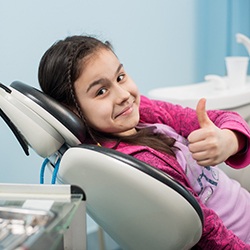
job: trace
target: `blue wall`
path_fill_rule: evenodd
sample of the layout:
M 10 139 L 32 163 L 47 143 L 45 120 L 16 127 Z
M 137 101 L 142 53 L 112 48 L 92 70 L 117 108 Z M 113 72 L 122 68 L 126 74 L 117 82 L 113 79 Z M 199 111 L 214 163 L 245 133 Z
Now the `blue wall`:
M 208 1 L 204 0 L 197 0 L 194 5 L 195 9 L 195 33 L 194 31 L 196 48 L 195 53 L 196 57 L 194 62 L 195 66 L 195 75 L 194 77 L 195 81 L 202 81 L 207 74 L 211 74 L 226 75 L 224 56 L 249 56 L 244 46 L 236 42 L 235 33 L 242 33 L 249 37 L 250 37 L 250 1 L 246 0 L 237 1 L 233 0 L 220 0 L 222 1 L 212 0 Z
M 37 76 L 37 69 L 40 58 L 47 48 L 58 39 L 75 34 L 93 34 L 102 39 L 110 40 L 129 74 L 133 77 L 143 94 L 147 94 L 150 89 L 164 86 L 181 85 L 201 81 L 206 73 L 224 74 L 224 56 L 230 53 L 246 53 L 243 48 L 235 43 L 234 34 L 240 31 L 250 36 L 249 20 L 250 4 L 248 0 L 235 1 L 225 0 L 218 1 L 214 0 L 209 1 L 201 0 L 157 0 L 153 1 L 147 0 L 143 1 L 125 0 L 118 1 L 112 0 L 107 1 L 99 0 L 63 0 L 43 1 L 25 0 L 19 1 L 10 0 L 0 3 L 0 82 L 8 85 L 15 80 L 20 80 L 34 86 L 38 87 Z M 0 152 L 1 156 L 0 173 L 0 182 L 38 183 L 40 166 L 43 160 L 32 151 L 30 156 L 26 157 L 12 134 L 4 122 L 0 119 L 0 133 L 1 139 Z

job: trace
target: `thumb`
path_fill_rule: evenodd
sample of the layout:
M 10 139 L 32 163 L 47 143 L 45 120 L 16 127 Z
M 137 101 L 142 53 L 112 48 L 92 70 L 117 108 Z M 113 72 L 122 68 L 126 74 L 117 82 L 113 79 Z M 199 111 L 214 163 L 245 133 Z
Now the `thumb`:
M 203 98 L 201 99 L 200 99 L 198 103 L 196 108 L 196 112 L 199 124 L 201 128 L 203 128 L 207 126 L 211 125 L 212 121 L 209 118 L 206 111 L 206 100 L 207 99 Z

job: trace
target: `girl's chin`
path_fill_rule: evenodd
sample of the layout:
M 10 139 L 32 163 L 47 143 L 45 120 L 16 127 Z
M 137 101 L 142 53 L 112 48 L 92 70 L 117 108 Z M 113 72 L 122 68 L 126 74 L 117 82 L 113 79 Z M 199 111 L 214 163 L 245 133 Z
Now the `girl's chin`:
M 134 126 L 130 128 L 117 133 L 113 133 L 116 135 L 121 136 L 129 136 L 135 134 L 137 131 L 135 127 L 136 126 Z

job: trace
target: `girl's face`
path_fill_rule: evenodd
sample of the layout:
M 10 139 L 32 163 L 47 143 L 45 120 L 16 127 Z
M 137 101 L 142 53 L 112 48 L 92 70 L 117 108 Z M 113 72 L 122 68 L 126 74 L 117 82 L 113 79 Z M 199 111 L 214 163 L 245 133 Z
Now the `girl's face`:
M 112 51 L 105 49 L 100 49 L 89 58 L 84 64 L 84 69 L 80 76 L 75 83 L 75 91 L 86 120 L 90 126 L 99 131 L 116 135 L 130 135 L 136 132 L 135 127 L 139 121 L 139 107 L 140 97 L 139 92 L 134 82 L 126 73 L 121 63 Z

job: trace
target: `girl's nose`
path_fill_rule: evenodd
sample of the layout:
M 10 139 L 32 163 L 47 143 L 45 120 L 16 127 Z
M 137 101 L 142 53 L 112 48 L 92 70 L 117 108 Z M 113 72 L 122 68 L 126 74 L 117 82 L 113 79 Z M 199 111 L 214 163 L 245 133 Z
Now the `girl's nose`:
M 116 85 L 116 87 L 115 96 L 117 101 L 115 101 L 119 104 L 124 102 L 128 100 L 130 96 L 130 92 L 124 88 L 119 85 Z

